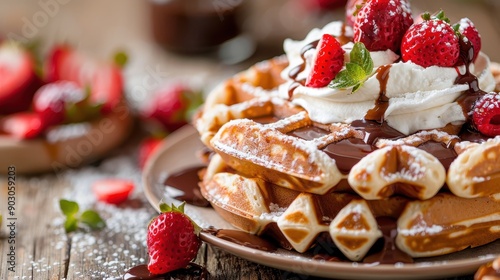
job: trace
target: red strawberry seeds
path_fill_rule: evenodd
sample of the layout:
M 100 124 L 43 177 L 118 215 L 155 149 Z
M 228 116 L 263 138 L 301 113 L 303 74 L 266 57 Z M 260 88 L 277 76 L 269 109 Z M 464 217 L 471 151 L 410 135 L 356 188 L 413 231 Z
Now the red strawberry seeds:
M 152 221 L 148 227 L 147 244 L 149 257 L 148 270 L 153 274 L 163 274 L 168 272 L 186 267 L 192 259 L 196 257 L 198 251 L 201 244 L 201 241 L 198 235 L 199 228 L 188 216 L 183 213 L 183 203 L 178 207 L 162 204 L 160 207 L 162 213 Z
M 362 42 L 369 51 L 383 51 L 389 49 L 395 52 L 398 52 L 401 44 L 401 40 L 408 28 L 412 25 L 413 21 L 409 2 L 406 0 L 371 0 L 362 6 L 357 15 L 353 26 L 354 34 L 353 42 Z
M 307 77 L 305 85 L 309 87 L 320 88 L 328 85 L 342 68 L 344 64 L 344 55 L 345 51 L 342 49 L 340 44 L 335 37 L 329 34 L 323 34 L 323 35 L 318 44 L 312 65 L 312 69 L 308 77 Z
M 423 67 L 435 66 L 450 67 L 454 66 L 458 60 L 460 52 L 460 47 L 458 39 L 451 25 L 446 21 L 442 19 L 433 19 L 427 18 L 428 14 L 423 22 L 412 25 L 405 34 L 402 41 L 401 48 L 402 58 L 404 62 L 410 61 Z

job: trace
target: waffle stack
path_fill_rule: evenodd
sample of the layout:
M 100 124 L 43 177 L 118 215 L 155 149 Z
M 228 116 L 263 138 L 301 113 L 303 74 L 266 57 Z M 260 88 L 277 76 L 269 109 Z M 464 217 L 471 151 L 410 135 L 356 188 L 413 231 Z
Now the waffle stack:
M 283 82 L 279 74 L 288 64 L 286 58 L 278 57 L 260 63 L 224 82 L 208 96 L 204 108 L 196 117 L 194 123 L 204 144 L 215 152 L 200 185 L 202 193 L 220 215 L 236 227 L 258 235 L 272 235 L 283 248 L 305 252 L 315 245 L 319 236 L 328 235 L 347 259 L 354 261 L 363 260 L 378 240 L 383 239 L 384 224 L 391 219 L 397 232 L 394 237 L 395 247 L 414 258 L 441 255 L 489 243 L 500 238 L 500 137 L 485 139 L 479 143 L 464 141 L 456 127 L 420 131 L 410 135 L 403 135 L 387 126 L 376 123 L 360 121 L 349 124 L 340 123 L 322 124 L 312 121 L 304 109 L 279 96 L 277 87 Z

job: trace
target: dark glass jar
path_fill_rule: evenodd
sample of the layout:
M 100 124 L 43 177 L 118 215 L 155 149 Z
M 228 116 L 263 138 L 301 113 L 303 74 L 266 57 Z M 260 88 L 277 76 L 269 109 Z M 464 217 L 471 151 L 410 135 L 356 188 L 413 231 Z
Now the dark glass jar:
M 209 51 L 240 34 L 240 28 L 238 18 L 240 13 L 243 0 L 150 0 L 151 17 L 153 37 L 156 42 L 168 50 L 183 53 L 193 53 Z

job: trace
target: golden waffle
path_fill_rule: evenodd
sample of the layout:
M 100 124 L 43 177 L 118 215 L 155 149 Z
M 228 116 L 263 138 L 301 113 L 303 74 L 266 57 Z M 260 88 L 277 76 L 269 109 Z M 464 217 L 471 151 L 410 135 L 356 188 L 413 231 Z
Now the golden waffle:
M 397 220 L 397 236 L 395 241 L 399 249 L 413 257 L 423 257 L 440 255 L 482 245 L 500 238 L 500 202 L 498 197 L 462 198 L 446 192 L 440 193 L 427 200 L 421 200 L 398 196 L 380 200 L 365 200 L 355 194 L 331 192 L 323 195 L 301 192 L 281 187 L 258 178 L 244 175 L 227 166 L 219 155 L 215 155 L 207 169 L 201 188 L 202 193 L 221 216 L 238 228 L 259 235 L 272 231 L 275 238 L 284 248 L 292 248 L 299 252 L 304 252 L 315 245 L 316 239 L 322 233 L 328 233 L 336 245 L 349 260 L 360 261 L 382 235 L 377 225 L 377 218 L 390 217 Z
M 421 131 L 405 136 L 387 126 L 364 122 L 322 124 L 313 122 L 305 110 L 278 96 L 277 87 L 282 81 L 277 74 L 286 66 L 286 59 L 280 57 L 257 65 L 223 83 L 210 94 L 203 110 L 196 117 L 194 123 L 206 145 L 218 154 L 212 159 L 202 184 L 202 193 L 223 217 L 237 227 L 256 234 L 273 231 L 282 245 L 303 252 L 314 245 L 315 239 L 319 234 L 327 232 L 346 257 L 352 260 L 361 260 L 381 235 L 378 217 L 389 216 L 397 219 L 398 231 L 396 239 L 397 247 L 413 257 L 435 256 L 485 244 L 500 238 L 500 137 L 471 143 L 469 132 L 460 132 L 460 127 L 450 125 L 441 129 Z M 265 86 L 259 86 L 261 81 L 265 81 Z M 437 241 L 428 244 L 430 239 Z

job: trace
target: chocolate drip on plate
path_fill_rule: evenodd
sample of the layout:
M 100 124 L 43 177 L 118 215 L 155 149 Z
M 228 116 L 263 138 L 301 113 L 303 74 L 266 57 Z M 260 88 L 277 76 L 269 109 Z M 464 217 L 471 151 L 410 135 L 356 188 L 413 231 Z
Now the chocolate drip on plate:
M 182 201 L 186 201 L 186 203 L 197 206 L 206 207 L 210 205 L 208 201 L 202 196 L 198 186 L 199 180 L 198 172 L 206 166 L 195 166 L 177 172 L 172 174 L 166 179 L 165 184 L 166 187 L 174 188 L 175 190 L 173 193 L 172 197 L 178 200 Z

